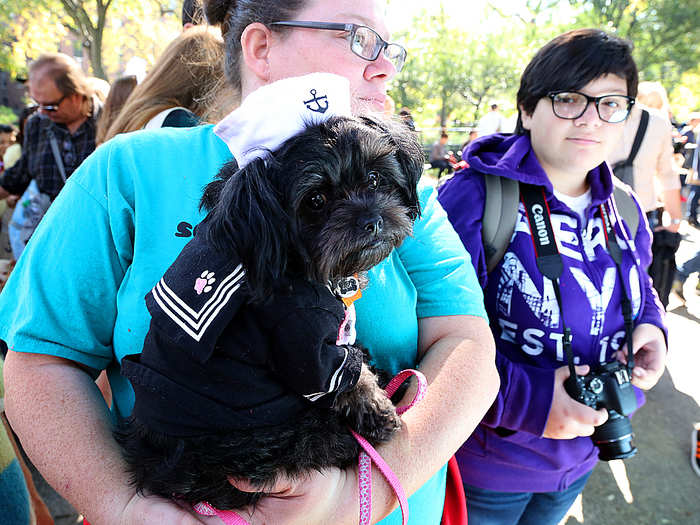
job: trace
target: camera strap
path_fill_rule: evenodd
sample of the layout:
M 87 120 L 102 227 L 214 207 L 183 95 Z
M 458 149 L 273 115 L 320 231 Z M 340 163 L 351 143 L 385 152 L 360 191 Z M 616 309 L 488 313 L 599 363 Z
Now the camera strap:
M 557 303 L 559 307 L 563 333 L 562 345 L 566 356 L 571 378 L 576 376 L 571 343 L 571 331 L 565 322 L 559 280 L 563 271 L 563 262 L 557 247 L 550 216 L 550 211 L 545 197 L 544 188 L 537 186 L 520 182 L 520 195 L 525 209 L 526 217 L 529 223 L 535 252 L 537 266 L 542 275 L 552 282 Z
M 520 194 L 530 228 L 535 252 L 537 266 L 542 275 L 550 279 L 552 283 L 559 308 L 563 331 L 563 348 L 568 364 L 571 376 L 576 377 L 571 344 L 571 329 L 566 326 L 559 281 L 563 271 L 563 262 L 557 247 L 552 225 L 550 212 L 543 187 L 520 182 Z M 631 302 L 626 288 L 621 265 L 622 261 L 622 253 L 617 241 L 615 232 L 610 220 L 610 213 L 602 203 L 600 209 L 603 221 L 603 228 L 607 249 L 615 263 L 621 283 L 622 293 L 621 305 L 625 329 L 628 351 L 628 360 L 627 367 L 630 372 L 634 365 L 632 342 L 633 320 Z
M 631 301 L 628 294 L 623 275 L 622 266 L 622 252 L 618 243 L 616 234 L 610 218 L 610 214 L 604 203 L 599 206 L 603 223 L 603 230 L 606 242 L 606 246 L 615 263 L 620 280 L 622 293 L 621 306 L 628 349 L 628 360 L 627 367 L 631 377 L 631 371 L 634 366 L 634 355 L 632 346 L 634 323 Z M 614 197 L 611 196 L 607 204 L 609 207 Z

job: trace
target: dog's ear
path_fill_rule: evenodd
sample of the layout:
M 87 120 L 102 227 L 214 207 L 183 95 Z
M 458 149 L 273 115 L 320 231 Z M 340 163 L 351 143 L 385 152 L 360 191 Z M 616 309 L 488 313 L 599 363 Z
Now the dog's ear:
M 361 118 L 365 124 L 375 129 L 387 137 L 396 148 L 394 154 L 405 176 L 405 187 L 402 188 L 405 193 L 412 221 L 421 216 L 421 211 L 417 188 L 418 181 L 422 173 L 425 159 L 417 133 L 411 130 L 401 121 L 366 116 Z
M 202 210 L 211 211 L 214 207 L 219 198 L 225 184 L 238 170 L 238 165 L 235 160 L 231 160 L 222 167 L 217 174 L 214 180 L 205 186 L 202 197 L 201 196 L 199 207 L 200 211 Z
M 211 211 L 209 235 L 209 241 L 219 250 L 225 252 L 233 247 L 240 258 L 246 273 L 246 279 L 253 301 L 260 302 L 269 297 L 276 282 L 285 273 L 288 259 L 287 248 L 289 244 L 289 217 L 282 204 L 283 192 L 274 185 L 279 178 L 279 169 L 270 157 L 266 159 L 258 158 L 228 177 L 219 188 L 214 188 L 218 192 L 216 202 Z

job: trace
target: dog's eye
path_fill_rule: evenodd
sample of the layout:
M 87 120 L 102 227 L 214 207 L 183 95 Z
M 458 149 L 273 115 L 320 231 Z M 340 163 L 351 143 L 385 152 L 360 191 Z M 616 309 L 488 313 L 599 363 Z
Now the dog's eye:
M 319 211 L 325 206 L 326 202 L 326 197 L 322 193 L 317 191 L 312 193 L 306 197 L 305 202 L 306 206 L 313 211 Z
M 367 176 L 368 180 L 368 187 L 373 190 L 377 189 L 377 188 L 379 184 L 379 173 L 375 171 L 370 171 Z

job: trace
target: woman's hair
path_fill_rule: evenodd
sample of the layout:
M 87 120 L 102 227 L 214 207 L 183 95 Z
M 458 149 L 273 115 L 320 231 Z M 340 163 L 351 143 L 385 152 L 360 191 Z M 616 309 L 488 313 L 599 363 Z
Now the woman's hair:
M 131 93 L 137 85 L 137 78 L 133 75 L 128 75 L 117 79 L 112 85 L 105 101 L 97 124 L 96 141 L 97 145 L 101 144 L 105 139 L 106 134 L 110 126 L 114 121 Z
M 224 44 L 222 39 L 214 29 L 203 26 L 196 26 L 183 32 L 169 44 L 141 83 L 134 89 L 117 117 L 106 132 L 104 139 L 106 141 L 118 134 L 142 129 L 146 123 L 160 112 L 169 108 L 182 107 L 189 109 L 203 120 L 215 119 L 232 109 L 224 104 L 218 104 L 226 92 L 223 71 Z
M 306 5 L 307 0 L 287 0 L 283 2 L 272 0 L 203 0 L 203 7 L 205 16 L 210 24 L 221 26 L 221 31 L 226 43 L 225 66 L 225 71 L 230 84 L 239 93 L 241 88 L 240 66 L 241 50 L 241 37 L 246 27 L 251 24 L 258 22 L 268 26 L 271 22 L 290 20 L 294 19 L 296 14 Z M 274 26 L 275 31 L 284 30 Z
M 518 117 L 516 133 L 522 134 L 526 132 L 522 126 L 521 113 L 532 114 L 539 100 L 551 92 L 559 90 L 577 90 L 605 75 L 612 74 L 625 79 L 627 84 L 627 94 L 632 97 L 637 95 L 638 75 L 637 68 L 632 55 L 633 46 L 629 41 L 616 37 L 598 29 L 577 29 L 562 34 L 556 37 L 540 49 L 524 70 L 517 95 Z
M 203 20 L 203 16 L 201 4 L 200 0 L 183 0 L 181 15 L 182 25 L 185 26 L 186 24 L 197 25 L 201 24 Z

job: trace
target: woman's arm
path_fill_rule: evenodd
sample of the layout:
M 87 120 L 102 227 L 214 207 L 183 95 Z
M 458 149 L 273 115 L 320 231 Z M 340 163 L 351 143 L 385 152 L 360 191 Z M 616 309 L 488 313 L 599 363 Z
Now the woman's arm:
M 416 491 L 445 464 L 469 436 L 491 404 L 499 385 L 494 362 L 495 351 L 490 330 L 484 318 L 468 316 L 449 316 L 420 319 L 419 353 L 422 357 L 418 367 L 425 375 L 429 384 L 425 399 L 402 415 L 403 426 L 390 442 L 377 449 L 397 476 L 407 496 Z M 332 469 L 323 473 L 312 473 L 304 482 L 282 481 L 274 489 L 280 496 L 267 497 L 260 501 L 253 512 L 246 513 L 246 517 L 252 525 L 271 523 L 289 525 L 317 523 L 332 523 L 356 525 L 359 513 L 357 486 L 357 473 L 353 470 L 343 471 Z M 393 492 L 378 470 L 374 467 L 372 479 L 372 523 L 377 522 L 395 509 L 398 504 Z M 412 394 L 410 388 L 403 401 L 410 401 Z M 246 485 L 236 482 L 239 488 L 245 489 Z
M 10 351 L 6 358 L 4 374 L 6 391 L 5 406 L 8 419 L 32 461 L 49 483 L 81 512 L 93 525 L 112 524 L 131 524 L 177 523 L 183 525 L 195 525 L 201 523 L 171 502 L 138 496 L 130 485 L 128 475 L 118 447 L 111 434 L 111 423 L 106 405 L 92 377 L 73 362 L 51 356 Z

